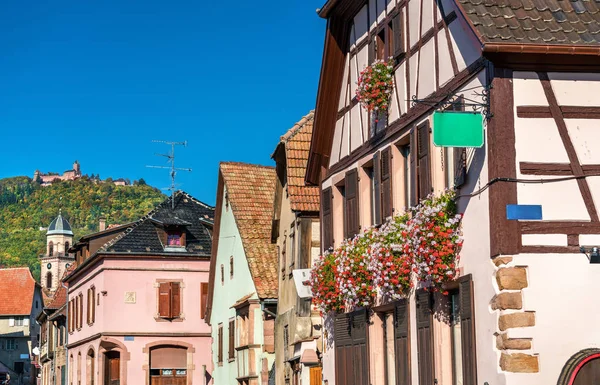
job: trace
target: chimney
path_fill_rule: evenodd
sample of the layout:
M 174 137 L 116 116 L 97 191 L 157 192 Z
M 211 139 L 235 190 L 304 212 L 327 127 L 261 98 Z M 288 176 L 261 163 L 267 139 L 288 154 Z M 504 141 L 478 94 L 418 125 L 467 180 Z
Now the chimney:
M 104 217 L 100 217 L 99 220 L 99 231 L 104 231 L 106 228 L 106 218 Z

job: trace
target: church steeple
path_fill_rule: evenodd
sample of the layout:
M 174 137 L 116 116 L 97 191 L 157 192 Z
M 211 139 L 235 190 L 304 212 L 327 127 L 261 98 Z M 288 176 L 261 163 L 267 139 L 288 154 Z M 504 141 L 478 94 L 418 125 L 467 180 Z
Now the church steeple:
M 50 224 L 46 233 L 47 241 L 47 248 L 46 253 L 41 259 L 41 270 L 42 286 L 46 289 L 53 292 L 58 288 L 60 278 L 70 263 L 73 263 L 74 258 L 68 254 L 68 250 L 72 244 L 73 238 L 73 231 L 68 221 L 62 215 L 62 210 L 59 210 L 59 214 Z

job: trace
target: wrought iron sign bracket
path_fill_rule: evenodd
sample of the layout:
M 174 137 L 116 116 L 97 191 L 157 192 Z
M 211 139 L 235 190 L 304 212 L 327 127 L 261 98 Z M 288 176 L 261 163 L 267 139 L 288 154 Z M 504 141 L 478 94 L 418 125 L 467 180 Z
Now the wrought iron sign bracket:
M 466 109 L 468 108 L 472 109 L 472 111 L 481 113 L 488 122 L 493 116 L 490 107 L 490 91 L 493 86 L 489 85 L 487 86 L 479 86 L 464 90 L 461 90 L 461 92 L 472 90 L 481 89 L 481 91 L 473 91 L 473 94 L 479 97 L 481 101 L 470 99 L 455 93 L 444 95 L 441 101 L 435 101 L 430 98 L 418 99 L 414 94 L 411 99 L 411 108 L 418 104 L 422 104 L 430 106 L 439 111 L 446 110 L 450 110 L 452 105 L 458 102 Z

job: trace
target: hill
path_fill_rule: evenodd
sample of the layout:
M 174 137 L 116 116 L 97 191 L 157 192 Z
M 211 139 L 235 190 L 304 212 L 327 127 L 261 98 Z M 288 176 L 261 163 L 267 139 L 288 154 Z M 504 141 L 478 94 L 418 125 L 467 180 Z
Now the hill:
M 71 224 L 76 240 L 83 235 L 97 231 L 100 216 L 105 216 L 108 224 L 122 224 L 139 219 L 166 198 L 159 190 L 147 185 L 142 181 L 136 183 L 132 186 L 116 186 L 110 181 L 99 182 L 85 176 L 77 180 L 55 182 L 51 186 L 43 187 L 28 177 L 15 177 L 0 180 L 0 266 L 7 267 L 28 266 L 38 280 L 40 268 L 37 256 L 45 252 L 45 230 L 40 230 L 40 227 L 47 227 L 61 208 L 63 215 Z

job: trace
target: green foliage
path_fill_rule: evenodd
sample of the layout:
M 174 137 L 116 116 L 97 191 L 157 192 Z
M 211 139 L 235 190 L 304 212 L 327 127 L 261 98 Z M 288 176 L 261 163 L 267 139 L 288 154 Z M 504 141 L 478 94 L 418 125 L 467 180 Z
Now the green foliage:
M 39 263 L 38 256 L 45 252 L 45 230 L 40 230 L 40 226 L 46 228 L 58 213 L 59 209 L 72 226 L 76 240 L 80 237 L 98 230 L 99 217 L 106 216 L 109 224 L 123 224 L 139 219 L 166 198 L 159 190 L 145 184 L 137 184 L 133 186 L 117 186 L 109 182 L 101 182 L 84 176 L 74 181 L 65 181 L 55 182 L 51 186 L 43 187 L 26 177 L 9 178 L 0 180 L 0 267 L 28 266 L 36 278 L 39 278 Z

